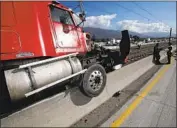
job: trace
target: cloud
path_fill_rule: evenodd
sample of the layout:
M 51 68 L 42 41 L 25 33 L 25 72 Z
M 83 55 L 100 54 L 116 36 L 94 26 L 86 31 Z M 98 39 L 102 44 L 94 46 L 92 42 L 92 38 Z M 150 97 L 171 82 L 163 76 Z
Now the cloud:
M 128 29 L 128 30 L 140 33 L 153 32 L 169 32 L 170 28 L 169 26 L 163 23 L 159 23 L 153 22 L 155 23 L 148 23 L 150 24 L 142 22 L 141 22 L 137 20 L 123 20 L 118 22 L 117 21 L 117 25 L 121 28 L 119 29 Z
M 112 14 L 110 15 L 106 15 L 94 16 L 90 16 L 86 18 L 85 27 L 89 27 L 102 28 L 107 29 L 105 28 L 109 28 L 113 25 L 111 25 L 111 20 L 115 18 L 116 18 L 117 14 Z
M 168 32 L 170 31 L 170 27 L 167 25 L 163 23 L 155 22 L 150 22 L 149 24 L 144 22 L 142 22 L 138 20 L 124 20 L 120 21 L 115 24 L 112 24 L 112 20 L 116 18 L 117 14 L 110 14 L 112 15 L 108 15 L 90 16 L 86 17 L 86 20 L 84 24 L 84 27 L 92 27 L 97 28 L 110 29 L 115 28 L 123 30 L 124 29 L 128 29 L 128 30 L 140 33 L 153 32 Z M 77 24 L 79 24 L 81 21 L 78 16 L 77 17 L 74 13 L 74 18 Z M 176 28 L 173 28 L 173 33 L 176 33 Z M 77 12 L 76 14 L 78 15 L 79 13 Z M 82 27 L 82 24 L 81 25 Z

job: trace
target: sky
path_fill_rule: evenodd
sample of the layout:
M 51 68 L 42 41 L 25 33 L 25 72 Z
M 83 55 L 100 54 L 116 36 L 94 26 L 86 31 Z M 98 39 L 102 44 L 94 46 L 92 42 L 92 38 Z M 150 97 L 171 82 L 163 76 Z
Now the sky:
M 147 2 L 133 2 L 129 1 L 131 2 L 110 1 L 112 2 L 105 1 L 99 2 L 101 1 L 83 1 L 84 11 L 85 9 L 86 15 L 86 22 L 84 23 L 84 27 L 91 27 L 107 29 L 118 30 L 127 29 L 132 31 L 141 33 L 152 32 L 169 32 L 171 27 L 173 28 L 172 32 L 176 34 L 176 2 L 159 2 L 155 1 Z M 67 2 L 62 1 L 61 3 L 70 8 L 73 9 L 74 12 L 78 13 L 80 9 L 76 8 L 79 3 L 76 1 L 65 1 Z

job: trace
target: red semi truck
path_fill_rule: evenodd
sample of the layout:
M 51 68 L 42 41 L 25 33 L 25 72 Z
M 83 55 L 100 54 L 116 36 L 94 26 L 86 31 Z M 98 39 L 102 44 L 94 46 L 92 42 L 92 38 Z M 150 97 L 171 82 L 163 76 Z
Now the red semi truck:
M 122 31 L 122 38 L 119 51 L 115 50 L 106 49 L 102 46 L 94 47 L 90 34 L 83 31 L 83 28 L 78 25 L 75 20 L 73 11 L 60 3 L 55 1 L 39 2 L 25 2 L 5 1 L 1 3 L 1 45 L 0 55 L 1 89 L 2 94 L 5 94 L 5 89 L 10 97 L 11 101 L 17 101 L 47 89 L 56 85 L 61 85 L 63 86 L 67 83 L 77 83 L 83 93 L 90 97 L 98 96 L 103 90 L 106 84 L 106 70 L 111 68 L 116 65 L 123 64 L 129 53 L 130 49 L 130 42 L 129 35 L 127 30 Z M 79 18 L 84 22 L 86 18 L 82 10 Z M 1 101 L 5 96 L 1 95 Z

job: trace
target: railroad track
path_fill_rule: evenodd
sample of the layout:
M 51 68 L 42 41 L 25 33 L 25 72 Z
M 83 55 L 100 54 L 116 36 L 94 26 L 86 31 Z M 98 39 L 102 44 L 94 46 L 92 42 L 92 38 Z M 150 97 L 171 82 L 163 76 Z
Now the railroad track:
M 42 92 L 38 94 L 32 96 L 24 100 L 14 104 L 9 104 L 8 107 L 10 108 L 5 108 L 5 110 L 4 112 L 0 112 L 0 118 L 3 118 L 9 115 L 26 107 L 31 105 L 44 99 L 52 96 L 59 93 L 64 92 L 67 90 L 68 91 L 76 87 L 77 86 L 70 85 L 68 90 L 66 87 L 60 86 L 56 86 L 47 90 L 47 91 L 45 90 Z M 130 53 L 128 57 L 128 62 L 124 65 L 127 65 L 144 58 L 148 56 L 153 54 L 153 50 L 154 44 L 149 44 L 151 45 L 147 45 L 143 46 L 139 49 L 135 47 L 133 48 L 131 48 Z M 169 43 L 162 43 L 164 44 L 160 44 L 160 47 L 164 49 L 167 48 L 168 44 Z M 174 44 L 173 42 L 172 44 Z
M 138 47 L 135 47 L 131 48 L 128 58 L 128 62 L 124 65 L 127 65 L 141 59 L 153 54 L 153 51 L 155 44 L 152 44 L 148 45 L 141 46 L 141 47 L 139 50 Z M 159 48 L 160 48 L 164 49 L 168 47 L 168 43 L 161 43 L 159 44 Z M 172 45 L 175 45 L 176 43 L 177 42 L 172 42 Z

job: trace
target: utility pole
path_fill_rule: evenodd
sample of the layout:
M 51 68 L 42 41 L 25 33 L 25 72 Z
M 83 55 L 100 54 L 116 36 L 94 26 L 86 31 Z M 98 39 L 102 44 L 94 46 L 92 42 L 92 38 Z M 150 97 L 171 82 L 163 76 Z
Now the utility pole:
M 82 0 L 80 0 L 79 3 L 80 9 L 83 16 L 85 17 L 85 12 L 83 7 L 83 3 Z
M 172 28 L 170 28 L 170 32 L 169 41 L 169 47 L 171 44 L 171 38 Z

